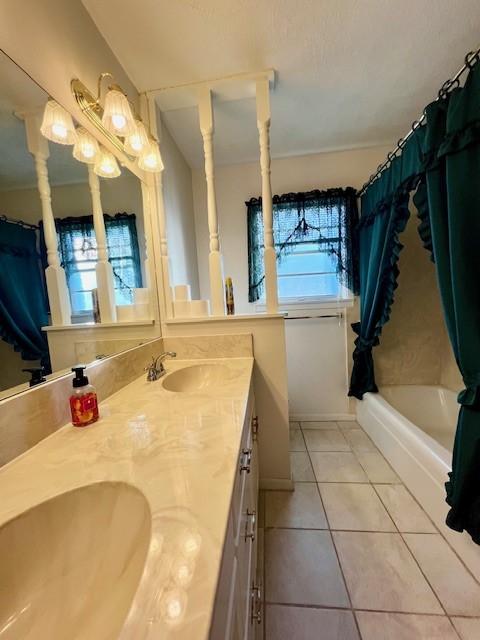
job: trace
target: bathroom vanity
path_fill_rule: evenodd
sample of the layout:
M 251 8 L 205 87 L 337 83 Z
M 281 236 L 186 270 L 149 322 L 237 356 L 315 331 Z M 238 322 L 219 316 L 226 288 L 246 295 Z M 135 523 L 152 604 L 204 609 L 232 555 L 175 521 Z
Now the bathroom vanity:
M 82 429 L 67 424 L 0 469 L 0 550 L 2 569 L 0 576 L 0 639 L 75 638 L 79 640 L 220 639 L 244 640 L 254 638 L 261 614 L 256 559 L 258 478 L 255 410 L 252 383 L 253 357 L 168 361 L 167 375 L 152 383 L 143 374 L 100 403 L 100 421 Z

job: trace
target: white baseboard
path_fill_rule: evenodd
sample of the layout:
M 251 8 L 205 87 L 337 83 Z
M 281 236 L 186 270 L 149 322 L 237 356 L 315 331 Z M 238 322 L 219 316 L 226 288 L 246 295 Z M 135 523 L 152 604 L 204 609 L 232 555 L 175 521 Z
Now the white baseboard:
M 260 490 L 272 490 L 289 491 L 293 491 L 294 487 L 293 479 L 269 478 L 260 478 L 259 485 Z
M 316 414 L 292 414 L 289 418 L 290 422 L 298 422 L 321 421 L 355 421 L 356 419 L 355 414 L 345 413 L 320 413 Z

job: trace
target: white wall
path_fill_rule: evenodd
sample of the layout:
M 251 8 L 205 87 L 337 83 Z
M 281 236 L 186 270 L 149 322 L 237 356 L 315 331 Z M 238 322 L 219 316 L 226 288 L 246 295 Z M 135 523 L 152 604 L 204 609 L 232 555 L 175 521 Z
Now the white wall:
M 348 413 L 350 404 L 347 398 L 347 364 L 350 357 L 347 341 L 351 341 L 351 333 L 347 331 L 346 322 L 350 322 L 350 313 L 340 324 L 335 319 L 286 321 L 286 327 L 290 414 L 295 419 L 308 419 L 331 418 Z M 248 300 L 247 227 L 245 201 L 261 195 L 261 181 L 259 167 L 256 163 L 216 167 L 216 183 L 221 245 L 226 276 L 231 276 L 234 282 L 236 313 L 252 313 L 256 309 Z M 390 150 L 389 146 L 293 157 L 272 160 L 272 189 L 274 194 L 349 186 L 359 188 Z M 193 170 L 193 188 L 201 297 L 209 297 L 208 266 L 208 236 L 205 177 L 202 170 Z
M 163 189 L 169 257 L 170 285 L 190 284 L 193 298 L 199 298 L 199 284 L 193 196 L 192 181 L 192 174 L 191 170 L 165 125 L 158 122 L 161 129 L 161 147 L 162 157 L 165 167 L 163 175 Z

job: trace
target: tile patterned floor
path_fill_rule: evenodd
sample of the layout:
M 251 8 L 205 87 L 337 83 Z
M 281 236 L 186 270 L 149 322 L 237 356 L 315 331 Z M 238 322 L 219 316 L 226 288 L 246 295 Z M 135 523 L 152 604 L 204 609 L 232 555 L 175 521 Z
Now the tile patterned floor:
M 264 572 L 264 623 L 259 630 L 259 640 L 480 640 L 480 585 L 459 559 L 357 422 L 330 422 L 291 423 L 290 443 L 295 492 L 268 491 L 260 493 L 259 536 L 259 560 Z

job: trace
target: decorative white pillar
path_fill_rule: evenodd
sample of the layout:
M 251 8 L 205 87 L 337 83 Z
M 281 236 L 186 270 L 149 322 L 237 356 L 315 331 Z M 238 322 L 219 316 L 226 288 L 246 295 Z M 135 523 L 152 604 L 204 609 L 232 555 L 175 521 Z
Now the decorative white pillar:
M 39 114 L 25 114 L 25 122 L 27 146 L 34 159 L 36 168 L 38 188 L 41 201 L 45 243 L 47 251 L 48 266 L 45 271 L 48 297 L 49 301 L 52 325 L 71 325 L 71 306 L 65 271 L 61 266 L 58 251 L 58 244 L 51 199 L 51 192 L 48 175 L 47 160 L 49 156 L 49 149 L 47 140 L 40 133 L 41 120 Z
M 272 195 L 270 173 L 271 175 L 270 144 L 269 130 L 271 120 L 269 90 L 269 79 L 257 80 L 256 87 L 257 125 L 259 133 L 260 155 L 260 162 L 262 181 L 262 204 L 264 235 L 264 265 L 265 275 L 266 309 L 267 313 L 278 313 L 278 290 L 276 256 L 273 233 Z
M 148 173 L 145 177 L 146 188 L 142 189 L 144 206 L 148 206 L 151 225 L 151 237 L 153 249 L 157 259 L 153 261 L 156 268 L 157 292 L 162 320 L 173 318 L 172 290 L 170 285 L 169 264 L 165 208 L 163 190 L 163 170 L 159 173 Z M 149 122 L 149 131 L 161 142 L 161 124 L 157 119 L 157 110 L 155 99 L 142 94 L 140 103 L 141 114 L 145 122 Z
M 112 266 L 108 260 L 108 254 L 106 232 L 101 201 L 100 184 L 99 177 L 95 174 L 92 164 L 88 164 L 88 172 L 89 184 L 91 195 L 93 215 L 93 221 L 97 247 L 97 258 L 96 269 L 97 291 L 101 323 L 113 323 L 117 321 L 117 313 L 115 301 L 114 276 Z
M 214 175 L 213 140 L 214 125 L 211 92 L 209 88 L 201 88 L 199 92 L 198 103 L 200 127 L 203 141 L 205 164 L 205 173 L 207 185 L 207 197 L 209 240 L 209 267 L 212 316 L 225 316 L 225 305 L 222 258 L 220 248 L 215 188 Z

